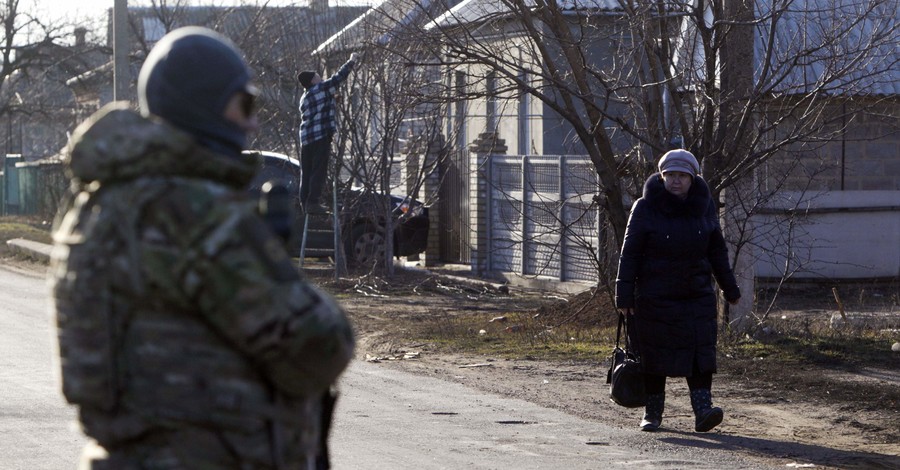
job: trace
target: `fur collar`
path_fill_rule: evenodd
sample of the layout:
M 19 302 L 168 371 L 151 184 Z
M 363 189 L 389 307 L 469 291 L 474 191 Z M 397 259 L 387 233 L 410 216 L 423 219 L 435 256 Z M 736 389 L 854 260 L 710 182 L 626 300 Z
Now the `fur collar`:
M 655 173 L 647 179 L 644 185 L 642 198 L 646 200 L 665 214 L 674 215 L 683 215 L 700 216 L 704 215 L 709 206 L 711 196 L 707 183 L 699 176 L 694 177 L 686 199 L 682 200 L 666 190 L 660 173 Z

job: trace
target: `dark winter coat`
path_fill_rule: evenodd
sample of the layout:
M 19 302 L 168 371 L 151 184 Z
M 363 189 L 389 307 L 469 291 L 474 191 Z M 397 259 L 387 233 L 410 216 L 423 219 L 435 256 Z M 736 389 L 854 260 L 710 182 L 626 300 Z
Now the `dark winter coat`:
M 701 177 L 695 177 L 686 199 L 682 200 L 666 190 L 660 174 L 656 173 L 645 182 L 642 197 L 633 204 L 621 252 L 616 283 L 616 305 L 620 308 L 634 308 L 634 314 L 628 321 L 647 373 L 668 376 L 690 376 L 694 373 L 716 373 L 717 303 L 712 280 L 713 274 L 728 301 L 739 299 L 740 293 L 728 260 L 728 252 L 708 186 Z

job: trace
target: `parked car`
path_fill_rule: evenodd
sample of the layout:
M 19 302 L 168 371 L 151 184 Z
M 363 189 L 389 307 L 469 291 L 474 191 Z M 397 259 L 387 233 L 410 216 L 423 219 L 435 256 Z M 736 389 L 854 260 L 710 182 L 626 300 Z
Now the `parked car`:
M 419 201 L 408 197 L 375 193 L 356 188 L 342 191 L 339 197 L 338 210 L 341 238 L 348 261 L 353 264 L 370 265 L 384 260 L 385 236 L 385 220 L 386 208 L 390 206 L 393 224 L 393 255 L 398 256 L 414 256 L 426 251 L 429 224 L 428 209 Z M 289 252 L 296 257 L 300 252 L 305 218 L 299 204 L 300 165 L 298 160 L 280 153 L 252 150 L 244 153 L 258 156 L 262 164 L 261 169 L 250 184 L 248 190 L 258 193 L 267 181 L 280 181 L 293 197 L 295 218 L 289 243 Z M 334 223 L 330 214 L 309 214 L 309 229 L 306 234 L 305 255 L 311 257 L 334 257 Z M 328 202 L 331 198 L 331 192 L 326 190 L 322 197 Z

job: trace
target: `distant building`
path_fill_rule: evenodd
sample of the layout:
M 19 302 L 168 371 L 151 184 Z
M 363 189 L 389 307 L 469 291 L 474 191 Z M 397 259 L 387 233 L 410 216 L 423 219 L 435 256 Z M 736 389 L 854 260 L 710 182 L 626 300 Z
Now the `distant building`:
M 78 116 L 74 94 L 67 86 L 68 79 L 96 67 L 109 59 L 103 51 L 85 41 L 86 32 L 85 28 L 75 28 L 74 33 L 75 39 L 72 46 L 46 42 L 38 43 L 16 51 L 19 57 L 28 57 L 26 67 L 16 71 L 8 77 L 2 89 L 0 100 L 5 108 L 0 123 L 0 144 L 3 154 L 21 154 L 25 161 L 39 160 L 57 154 L 67 141 L 67 132 L 71 131 L 77 122 Z
M 256 72 L 256 81 L 262 92 L 260 99 L 260 131 L 250 145 L 256 148 L 296 155 L 299 143 L 296 135 L 299 124 L 297 105 L 301 91 L 295 75 L 301 70 L 320 68 L 319 59 L 311 53 L 318 44 L 364 12 L 368 6 L 328 6 L 327 0 L 317 0 L 308 7 L 193 7 L 159 8 L 143 7 L 129 8 L 131 76 L 130 97 L 135 104 L 137 75 L 143 60 L 156 42 L 168 32 L 183 26 L 196 25 L 208 27 L 226 35 L 244 52 L 251 67 Z M 78 117 L 82 119 L 112 100 L 113 78 L 112 53 L 112 10 L 110 8 L 106 50 L 108 54 L 103 64 L 70 79 L 69 84 L 74 92 Z
M 767 131 L 766 139 L 776 139 L 796 119 L 810 125 L 806 139 L 798 139 L 758 170 L 760 205 L 752 209 L 754 260 L 756 275 L 763 278 L 826 279 L 900 278 L 900 84 L 896 22 L 900 15 L 892 3 L 876 4 L 875 10 L 844 28 L 822 27 L 841 23 L 838 17 L 859 15 L 858 5 L 824 0 L 805 0 L 785 3 L 756 1 L 757 19 L 753 24 L 756 55 L 747 54 L 764 112 L 750 117 Z M 526 93 L 497 92 L 504 70 L 468 65 L 461 59 L 451 67 L 439 67 L 441 51 L 431 50 L 439 79 L 448 96 L 443 109 L 444 134 L 433 140 L 452 148 L 435 169 L 441 182 L 431 221 L 440 228 L 440 262 L 467 263 L 478 273 L 508 273 L 553 280 L 596 278 L 596 266 L 567 261 L 576 246 L 565 241 L 574 238 L 586 252 L 578 259 L 602 258 L 602 229 L 590 200 L 576 196 L 602 192 L 598 182 L 589 178 L 592 168 L 570 126 L 553 108 Z M 317 47 L 320 53 L 370 46 L 375 50 L 399 37 L 414 45 L 414 37 L 395 34 L 408 28 L 421 35 L 433 30 L 460 37 L 457 47 L 464 52 L 467 39 L 481 46 L 490 43 L 510 61 L 530 60 L 518 20 L 505 3 L 487 0 L 439 1 L 387 0 Z M 614 34 L 601 34 L 625 14 L 619 1 L 558 2 L 558 7 L 572 18 L 585 14 L 598 37 L 583 54 L 589 68 L 615 71 Z M 680 59 L 706 64 L 695 45 L 678 43 Z M 803 115 L 805 96 L 815 96 L 821 114 Z M 539 77 L 518 77 L 535 88 L 546 87 Z M 765 41 L 778 41 L 771 58 L 762 53 Z M 685 82 L 678 91 L 686 96 L 700 90 Z M 696 36 L 691 32 L 672 30 L 672 39 Z M 617 153 L 634 143 L 612 141 Z M 599 123 L 614 131 L 621 123 L 609 120 Z M 543 64 L 535 61 L 530 68 L 540 71 Z M 867 40 L 884 43 L 874 50 Z M 608 103 L 612 111 L 617 104 L 614 96 Z

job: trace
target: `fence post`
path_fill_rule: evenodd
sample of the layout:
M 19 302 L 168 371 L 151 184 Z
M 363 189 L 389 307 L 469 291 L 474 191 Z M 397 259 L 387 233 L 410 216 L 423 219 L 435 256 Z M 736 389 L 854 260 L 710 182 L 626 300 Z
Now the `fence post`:
M 568 254 L 568 237 L 569 229 L 568 225 L 569 221 L 566 217 L 566 192 L 567 181 L 566 177 L 567 167 L 567 159 L 566 155 L 560 155 L 558 160 L 559 164 L 559 209 L 558 220 L 560 231 L 560 258 L 559 281 L 568 281 L 567 272 L 567 268 L 570 261 Z
M 24 161 L 21 155 L 17 154 L 7 154 L 4 163 L 4 202 L 3 211 L 4 215 L 18 215 L 20 211 L 21 196 L 19 190 L 19 172 L 16 167 L 16 163 Z
M 470 226 L 474 232 L 472 239 L 471 266 L 472 271 L 479 275 L 486 275 L 492 268 L 491 257 L 490 222 L 492 216 L 491 211 L 491 201 L 492 197 L 490 165 L 491 155 L 504 155 L 507 150 L 504 139 L 500 139 L 498 133 L 494 132 L 481 134 L 469 147 L 471 157 L 470 164 L 470 205 L 472 209 L 469 214 Z
M 520 242 L 521 257 L 518 274 L 523 275 L 527 272 L 527 267 L 530 248 L 530 241 L 535 234 L 529 233 L 527 225 L 528 212 L 531 201 L 529 197 L 529 189 L 532 183 L 529 177 L 530 173 L 530 161 L 528 155 L 523 155 L 521 164 L 522 174 L 520 181 L 521 193 L 521 213 L 519 227 L 521 235 L 521 244 Z

